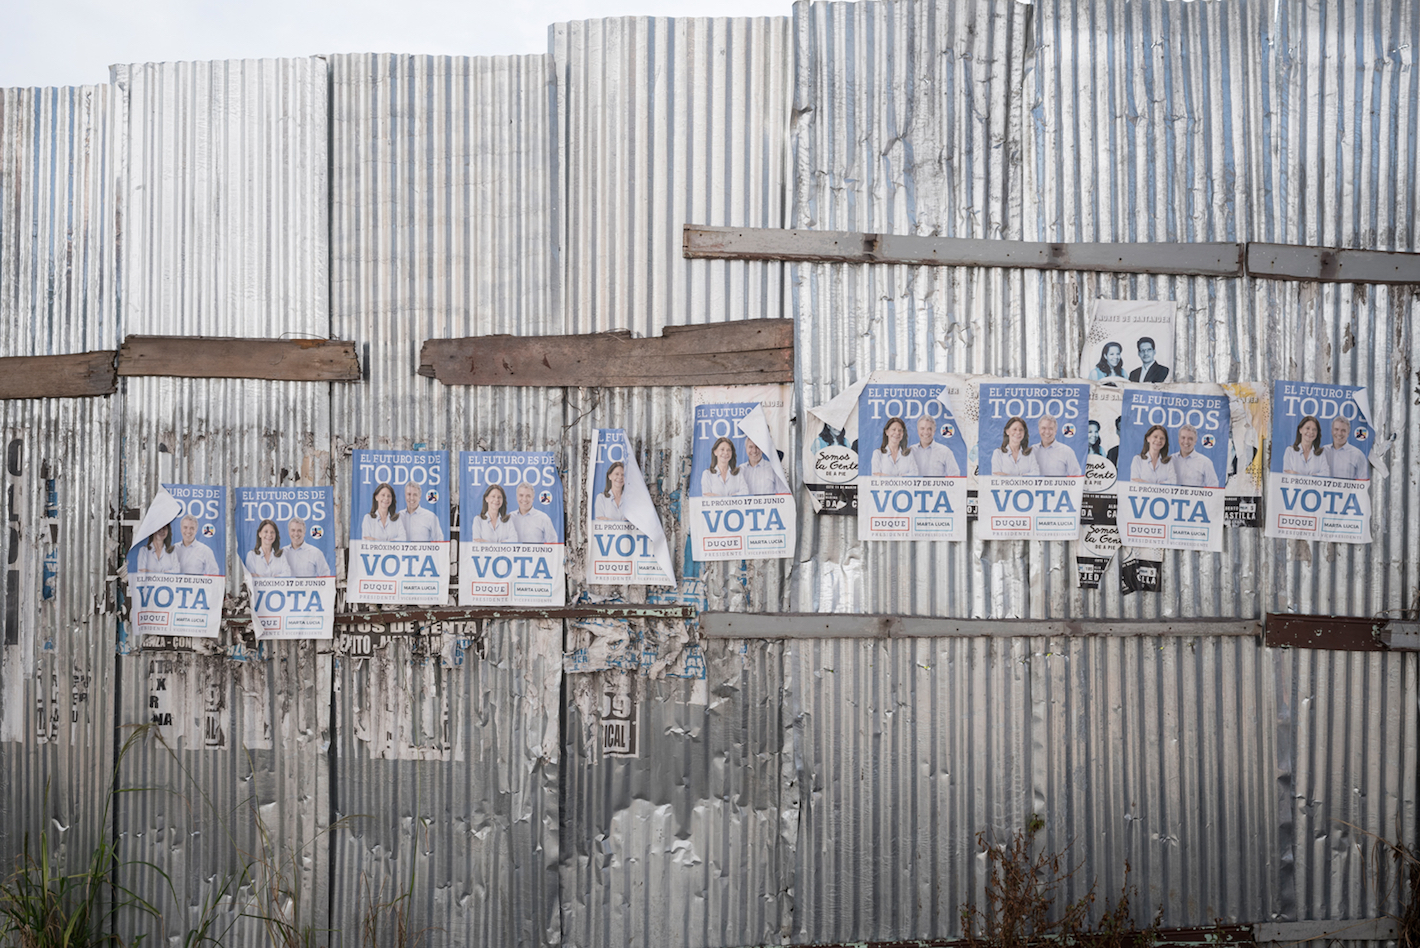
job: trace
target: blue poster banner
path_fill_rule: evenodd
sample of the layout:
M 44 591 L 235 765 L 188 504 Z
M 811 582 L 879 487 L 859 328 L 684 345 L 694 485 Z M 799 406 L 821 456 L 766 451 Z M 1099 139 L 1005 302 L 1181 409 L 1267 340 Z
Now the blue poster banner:
M 135 534 L 135 541 L 127 557 L 132 630 L 139 635 L 162 635 L 216 637 L 220 632 L 221 610 L 225 589 L 226 535 L 226 488 L 212 485 L 166 484 Z
M 619 584 L 676 585 L 672 558 L 662 524 L 623 429 L 594 429 L 590 449 L 590 477 L 587 482 L 588 545 L 586 579 L 591 584 Z
M 859 458 L 858 526 L 860 539 L 962 541 L 967 537 L 967 495 L 968 447 L 957 419 L 942 396 L 943 386 L 935 376 L 930 383 L 870 383 L 863 388 L 858 404 Z
M 427 605 L 446 605 L 450 580 L 450 534 L 451 482 L 446 451 L 355 450 L 352 457 L 352 490 L 349 557 L 346 602 Z
M 250 596 L 257 637 L 272 639 L 331 638 L 335 608 L 335 552 L 333 487 L 236 488 L 235 525 L 238 551 L 242 559 Z
M 562 606 L 566 602 L 564 500 L 562 483 L 552 453 L 462 452 L 459 456 L 460 484 L 460 557 L 459 604 L 465 606 L 517 605 L 522 606 Z
M 693 417 L 693 452 L 688 509 L 692 557 L 697 561 L 785 558 L 792 556 L 797 525 L 793 494 L 788 485 L 768 416 L 759 402 L 720 402 L 695 405 Z
M 1037 381 L 993 381 L 980 383 L 978 407 L 978 536 L 984 539 L 1075 540 L 1080 533 L 1080 514 L 1088 449 L 1089 383 L 1041 380 Z
M 1126 388 L 1123 395 L 1117 489 L 1118 493 L 1117 519 L 1121 541 L 1124 545 L 1221 552 L 1226 519 L 1224 512 L 1231 424 L 1229 397 L 1217 385 L 1197 384 L 1148 389 Z
M 1371 543 L 1370 454 L 1375 439 L 1365 387 L 1277 380 L 1272 393 L 1272 438 L 1265 536 L 1363 544 Z

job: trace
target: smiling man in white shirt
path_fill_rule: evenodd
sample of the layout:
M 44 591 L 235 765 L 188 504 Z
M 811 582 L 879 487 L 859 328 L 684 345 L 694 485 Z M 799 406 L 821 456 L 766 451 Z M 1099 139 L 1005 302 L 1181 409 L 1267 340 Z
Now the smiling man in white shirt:
M 422 498 L 422 485 L 410 480 L 404 486 L 404 493 L 406 500 L 406 510 L 400 514 L 400 519 L 405 525 L 406 542 L 440 542 L 445 538 L 436 513 L 420 506 Z
M 518 485 L 516 492 L 517 509 L 511 513 L 510 518 L 516 532 L 519 542 L 554 544 L 559 542 L 554 525 L 547 514 L 533 508 L 534 491 L 531 485 L 525 482 Z
M 1057 420 L 1050 414 L 1040 416 L 1037 425 L 1040 441 L 1033 449 L 1033 453 L 1037 460 L 1040 476 L 1077 476 L 1082 473 L 1078 458 L 1073 450 L 1067 445 L 1056 441 L 1058 426 Z
M 1345 417 L 1339 416 L 1332 423 L 1331 428 L 1333 443 L 1323 448 L 1323 454 L 1328 464 L 1330 477 L 1355 480 L 1368 480 L 1368 462 L 1364 454 L 1357 448 L 1349 443 L 1351 424 Z
M 293 577 L 321 577 L 334 575 L 323 552 L 316 547 L 305 544 L 306 524 L 302 518 L 294 518 L 288 522 L 288 536 L 290 543 L 283 554 Z

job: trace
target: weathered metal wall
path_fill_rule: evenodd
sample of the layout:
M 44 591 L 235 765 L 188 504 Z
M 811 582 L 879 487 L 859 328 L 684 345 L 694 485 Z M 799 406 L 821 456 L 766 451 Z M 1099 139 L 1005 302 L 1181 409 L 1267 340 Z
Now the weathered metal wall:
M 331 335 L 328 283 L 328 69 L 324 59 L 305 59 L 115 66 L 115 88 L 126 104 L 119 187 L 125 211 L 121 261 L 123 333 L 136 334 L 325 338 Z M 152 789 L 122 797 L 117 830 L 126 857 L 151 863 L 152 870 L 133 866 L 133 884 L 146 891 L 159 891 L 159 871 L 175 883 L 179 907 L 163 920 L 169 934 L 195 922 L 205 904 L 247 864 L 279 878 L 278 889 L 291 895 L 290 916 L 300 925 L 325 925 L 327 911 L 331 657 L 327 646 L 313 642 L 276 642 L 230 655 L 133 651 L 123 642 L 115 697 L 121 726 L 149 722 L 155 706 L 174 715 L 160 730 L 167 748 L 148 742 L 130 754 L 120 771 L 127 785 Z M 329 483 L 331 468 L 331 384 L 230 379 L 127 378 L 122 384 L 121 502 L 125 508 L 145 508 L 162 481 L 263 487 Z M 228 536 L 228 592 L 242 591 L 235 529 Z M 244 923 L 228 934 L 230 944 L 260 941 L 259 925 Z M 258 885 L 234 893 L 237 905 L 259 898 Z M 233 917 L 230 898 L 219 911 L 224 925 Z M 153 921 L 132 918 L 134 929 L 152 930 Z
M 1371 2 L 1340 6 L 1296 3 L 1282 4 L 1261 27 L 1248 79 L 1254 105 L 1251 216 L 1256 222 L 1252 239 L 1379 250 L 1420 251 L 1416 206 L 1417 126 L 1420 85 L 1413 63 L 1420 36 L 1420 11 L 1412 4 Z M 1373 544 L 1363 546 L 1267 540 L 1264 604 L 1270 611 L 1399 616 L 1399 610 L 1420 608 L 1420 411 L 1414 398 L 1420 361 L 1420 308 L 1413 287 L 1255 282 L 1250 293 L 1254 332 L 1263 351 L 1265 376 L 1315 379 L 1368 387 L 1389 477 L 1372 478 Z M 1298 918 L 1342 918 L 1394 912 L 1393 871 L 1380 870 L 1372 852 L 1376 839 L 1417 840 L 1417 656 L 1295 652 L 1274 654 L 1279 696 L 1279 743 L 1291 753 L 1292 783 L 1279 800 L 1283 865 L 1290 869 L 1284 909 Z
M 557 81 L 557 133 L 565 324 L 567 332 L 626 330 L 651 337 L 670 325 L 783 316 L 784 266 L 773 263 L 685 261 L 680 250 L 686 222 L 779 228 L 787 224 L 789 100 L 793 51 L 786 17 L 733 19 L 627 18 L 557 24 L 550 31 Z M 608 759 L 588 743 L 595 732 L 594 702 L 568 699 L 562 862 L 563 932 L 568 943 L 583 945 L 640 944 L 723 945 L 778 941 L 789 934 L 787 821 L 777 689 L 778 661 L 760 655 L 742 673 L 737 655 L 709 670 L 716 696 L 712 710 L 689 681 L 643 681 L 640 758 Z M 659 509 L 684 586 L 700 588 L 711 607 L 758 611 L 783 609 L 789 561 L 700 565 L 687 558 L 680 506 L 689 475 L 690 389 L 683 388 L 570 389 L 565 443 L 576 452 L 569 475 L 569 556 L 586 550 L 585 506 L 588 472 L 584 449 L 595 427 L 624 427 Z M 599 686 L 580 674 L 568 685 L 568 696 L 594 694 Z M 568 567 L 569 579 L 581 586 L 580 565 Z M 625 589 L 629 599 L 641 600 L 649 590 Z
M 1405 743 L 1416 730 L 1415 669 L 1410 657 L 1267 652 L 1250 639 L 1143 639 L 992 643 L 1001 655 L 935 642 L 806 645 L 798 679 L 823 685 L 804 689 L 805 795 L 820 811 L 803 815 L 795 936 L 809 942 L 954 935 L 960 927 L 954 908 L 980 891 L 971 835 L 1008 833 L 1039 812 L 1056 847 L 1073 840 L 1105 892 L 1116 891 L 1126 858 L 1147 906 L 1163 905 L 1165 925 L 1195 925 L 1221 919 L 1356 917 L 1388 910 L 1364 864 L 1365 833 L 1414 841 L 1415 770 Z M 1303 4 L 1278 4 L 1275 19 L 1248 5 L 1157 3 L 1043 3 L 1030 11 L 993 4 L 798 4 L 794 227 L 1062 241 L 1272 241 L 1413 250 L 1413 191 L 1415 87 L 1406 49 L 1414 12 L 1378 2 L 1340 16 Z M 791 264 L 805 404 L 824 400 L 873 368 L 943 369 L 1013 375 L 1070 375 L 1093 298 L 1133 296 L 1178 299 L 1180 378 L 1226 381 L 1308 376 L 1371 386 L 1384 434 L 1395 433 L 1393 474 L 1374 488 L 1378 542 L 1366 548 L 1264 541 L 1256 531 L 1230 531 L 1223 555 L 1167 553 L 1164 592 L 1146 597 L 1076 591 L 1066 545 L 976 542 L 967 550 L 853 542 L 853 528 L 819 518 L 812 562 L 799 568 L 799 608 L 979 616 L 1257 616 L 1267 610 L 1391 615 L 1416 604 L 1416 414 L 1407 397 L 1416 350 L 1409 290 L 1191 278 Z M 972 696 L 964 708 L 980 744 L 956 738 L 961 717 L 931 721 L 932 687 Z M 1272 222 L 1344 203 L 1355 229 L 1281 230 Z M 923 753 L 882 753 L 902 746 L 949 749 L 944 790 L 924 778 Z M 1320 159 L 1322 151 L 1370 197 L 1356 201 Z M 1030 668 L 1002 682 L 990 670 L 1014 661 Z M 924 845 L 915 828 L 930 824 L 943 838 Z M 1292 848 L 1317 839 L 1309 860 Z
M 568 487 L 568 577 L 580 592 L 586 445 L 592 427 L 626 427 L 664 517 L 686 594 L 713 608 L 1004 617 L 1256 617 L 1269 610 L 1391 616 L 1420 605 L 1420 416 L 1414 407 L 1417 301 L 1409 288 L 1038 271 L 684 260 L 681 224 L 850 230 L 1053 241 L 1273 241 L 1415 251 L 1420 14 L 1403 2 L 1239 4 L 1053 0 L 896 3 L 796 3 L 791 19 L 614 19 L 553 25 L 547 55 L 485 58 L 355 55 L 308 60 L 120 67 L 110 88 L 0 92 L 0 356 L 114 348 L 124 333 L 335 336 L 360 342 L 364 382 L 344 384 L 129 379 L 115 399 L 5 401 L 2 426 L 32 443 L 22 524 L 26 638 L 4 648 L 0 742 L 0 850 L 15 853 L 25 829 L 69 825 L 102 793 L 118 725 L 145 722 L 160 679 L 179 718 L 124 763 L 124 783 L 157 790 L 125 798 L 118 822 L 125 857 L 150 860 L 179 885 L 167 933 L 179 932 L 265 840 L 305 923 L 351 945 L 371 912 L 411 888 L 409 925 L 435 943 L 722 945 L 951 937 L 982 882 L 976 832 L 1002 838 L 1039 813 L 1046 842 L 1084 860 L 1078 879 L 1117 892 L 1127 860 L 1142 912 L 1161 905 L 1166 925 L 1368 916 L 1393 908 L 1366 834 L 1414 842 L 1420 671 L 1414 655 L 1265 650 L 1252 637 L 1002 638 L 710 643 L 706 681 L 640 680 L 640 757 L 604 758 L 596 746 L 598 676 L 563 675 L 561 623 L 492 623 L 483 638 L 452 628 L 433 652 L 396 640 L 368 658 L 332 655 L 325 644 L 276 643 L 253 655 L 113 653 L 108 524 L 63 511 L 142 506 L 162 480 L 247 484 L 334 483 L 343 523 L 354 447 L 554 450 Z M 689 389 L 458 389 L 414 374 L 425 338 L 621 330 L 786 315 L 798 321 L 798 414 L 878 368 L 1068 376 L 1094 298 L 1177 299 L 1179 377 L 1220 381 L 1307 377 L 1369 386 L 1390 474 L 1373 484 L 1377 541 L 1366 547 L 1264 541 L 1256 530 L 1230 530 L 1224 554 L 1168 553 L 1161 594 L 1078 591 L 1066 543 L 861 544 L 850 519 L 803 515 L 795 560 L 700 567 L 686 561 L 679 506 L 689 467 Z M 35 482 L 46 460 L 58 475 L 53 534 Z M 58 551 L 54 599 L 44 599 L 43 551 Z M 264 939 L 247 919 L 228 943 Z
M 546 55 L 488 58 L 354 55 L 332 57 L 332 274 L 334 335 L 362 341 L 366 382 L 335 388 L 336 415 L 348 421 L 337 433 L 338 521 L 348 523 L 348 451 L 360 447 L 449 449 L 456 474 L 459 450 L 553 451 L 564 472 L 570 455 L 563 440 L 564 398 L 556 389 L 450 387 L 415 373 L 423 340 L 496 333 L 537 334 L 561 331 L 553 191 L 550 60 Z M 381 905 L 414 888 L 406 924 L 441 944 L 557 944 L 561 934 L 557 884 L 561 622 L 491 622 L 486 657 L 477 656 L 469 643 L 440 655 L 415 654 L 398 641 L 367 659 L 340 658 L 336 666 L 332 925 L 350 945 L 367 917 L 394 915 Z
M 1 508 L 6 524 L 1 537 L 0 636 L 0 849 L 6 874 L 28 839 L 37 858 L 40 832 L 56 857 L 84 861 L 107 829 L 97 808 L 108 787 L 113 740 L 112 705 L 104 699 L 113 686 L 113 623 L 105 607 L 108 538 L 106 512 L 116 502 L 117 422 L 113 398 L 0 400 Z M 112 154 L 123 107 L 109 86 L 0 90 L 0 356 L 49 355 L 117 347 L 116 231 L 120 219 Z

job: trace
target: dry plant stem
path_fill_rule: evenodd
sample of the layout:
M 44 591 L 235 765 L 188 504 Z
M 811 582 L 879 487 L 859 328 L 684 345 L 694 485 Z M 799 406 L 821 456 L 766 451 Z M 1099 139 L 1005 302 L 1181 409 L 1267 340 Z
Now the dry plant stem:
M 1091 922 L 1098 884 L 1093 880 L 1085 894 L 1056 908 L 1057 892 L 1079 869 L 1068 866 L 1065 852 L 1033 851 L 1035 837 L 1044 824 L 1038 817 L 1032 817 L 1027 828 L 1016 833 L 1006 844 L 989 844 L 983 831 L 976 836 L 978 844 L 987 857 L 986 909 L 967 903 L 960 908 L 965 940 L 970 948 L 1032 948 L 1045 944 L 1087 945 L 1091 948 L 1153 948 L 1162 915 L 1161 908 L 1148 928 L 1141 929 L 1133 922 L 1130 901 L 1137 891 L 1126 883 L 1130 867 L 1125 865 L 1126 882 L 1117 900 L 1107 903 L 1097 925 Z

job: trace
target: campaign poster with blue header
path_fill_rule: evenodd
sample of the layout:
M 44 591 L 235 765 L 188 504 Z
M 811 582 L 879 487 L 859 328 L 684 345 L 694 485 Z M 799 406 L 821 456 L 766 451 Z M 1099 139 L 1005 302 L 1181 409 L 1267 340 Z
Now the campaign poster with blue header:
M 333 487 L 236 488 L 235 523 L 238 553 L 241 557 L 248 586 L 255 630 L 259 638 L 272 639 L 328 638 L 332 637 L 336 586 Z
M 1034 381 L 982 381 L 978 392 L 978 536 L 984 539 L 1076 540 L 1080 531 L 1080 517 L 1088 449 L 1089 383 L 1042 380 Z
M 1231 423 L 1229 398 L 1218 385 L 1200 384 L 1148 389 L 1126 388 L 1123 395 L 1117 487 L 1118 499 L 1116 516 L 1121 543 L 1130 546 L 1221 552 L 1225 525 L 1225 502 Z
M 222 603 L 225 591 L 226 525 L 226 488 L 212 485 L 167 484 L 148 510 L 136 533 L 127 558 L 132 631 L 140 635 L 161 635 L 217 637 L 220 631 Z
M 1375 437 L 1367 392 L 1364 387 L 1308 382 L 1276 380 L 1272 392 L 1272 435 L 1265 536 L 1362 544 L 1371 543 L 1370 456 Z
M 450 540 L 451 482 L 446 451 L 411 451 L 355 450 L 352 459 L 352 492 L 348 573 L 345 598 L 347 602 L 442 606 L 447 603 L 451 571 Z
M 562 483 L 552 453 L 464 452 L 459 454 L 460 486 L 460 536 L 459 605 L 464 606 L 562 606 L 566 602 L 564 500 Z
M 777 439 L 771 421 L 784 421 L 783 399 L 773 416 L 760 401 L 699 403 L 693 409 L 692 465 L 687 513 L 690 523 L 692 556 L 697 562 L 792 557 L 797 528 L 794 500 L 778 450 L 778 443 L 787 436 L 787 423 L 781 423 Z M 726 398 L 725 389 L 716 386 L 709 398 Z M 703 390 L 696 389 L 695 397 L 698 403 Z
M 624 429 L 594 429 L 590 447 L 587 486 L 587 536 L 586 581 L 592 584 L 634 584 L 676 586 L 673 561 L 664 529 Z
M 860 539 L 961 541 L 967 539 L 967 495 L 968 447 L 957 419 L 942 397 L 943 385 L 938 375 L 920 382 L 868 383 L 861 392 L 858 405 L 859 463 L 858 533 Z

